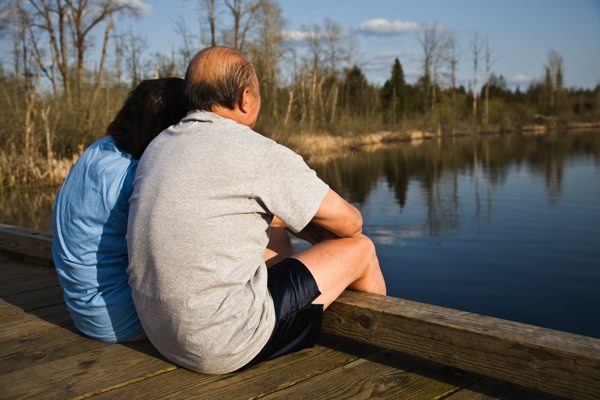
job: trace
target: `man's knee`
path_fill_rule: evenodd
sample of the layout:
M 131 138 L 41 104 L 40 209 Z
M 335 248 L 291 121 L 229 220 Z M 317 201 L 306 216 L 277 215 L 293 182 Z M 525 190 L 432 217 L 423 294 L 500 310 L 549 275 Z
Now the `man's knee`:
M 375 245 L 370 238 L 363 234 L 362 234 L 356 238 L 357 242 L 357 245 L 360 249 L 360 254 L 365 258 L 369 260 L 374 257 L 375 257 L 376 253 Z

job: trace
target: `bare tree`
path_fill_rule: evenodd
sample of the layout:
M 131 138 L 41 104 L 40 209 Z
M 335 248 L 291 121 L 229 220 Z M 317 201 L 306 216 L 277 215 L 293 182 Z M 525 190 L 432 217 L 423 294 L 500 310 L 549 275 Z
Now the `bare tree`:
M 119 33 L 113 36 L 114 60 L 114 74 L 116 82 L 119 83 L 122 81 L 123 73 L 123 59 L 124 61 L 126 43 L 125 40 L 125 33 Z
M 355 41 L 351 32 L 346 33 L 338 23 L 326 17 L 323 23 L 323 44 L 327 68 L 325 73 L 330 82 L 329 92 L 326 103 L 329 107 L 328 114 L 328 124 L 333 125 L 336 116 L 339 91 L 339 85 L 338 78 L 339 72 L 350 59 Z
M 308 97 L 308 107 L 309 127 L 312 131 L 315 125 L 317 117 L 318 94 L 318 90 L 320 78 L 320 64 L 322 57 L 323 50 L 322 45 L 322 31 L 320 25 L 314 24 L 309 27 L 304 27 L 303 29 L 306 33 L 306 41 L 309 47 L 310 67 L 310 87 Z
M 17 135 L 16 141 L 20 146 L 20 150 L 25 157 L 28 163 L 32 163 L 35 146 L 35 132 L 36 108 L 38 101 L 36 90 L 36 85 L 39 78 L 39 70 L 37 60 L 31 59 L 33 42 L 29 25 L 31 21 L 24 8 L 22 8 L 18 1 L 14 1 L 6 11 L 6 18 L 11 22 L 11 33 L 13 44 L 14 71 L 17 83 L 14 87 L 14 93 L 8 93 L 3 86 L 3 91 L 13 117 L 19 124 L 22 129 L 22 135 Z
M 136 3 L 112 0 L 91 1 L 87 0 L 56 0 L 52 2 L 45 0 L 28 0 L 19 2 L 19 6 L 27 16 L 30 22 L 32 37 L 35 37 L 34 52 L 41 61 L 41 54 L 38 43 L 46 36 L 53 60 L 51 65 L 56 65 L 60 75 L 64 92 L 69 102 L 72 96 L 70 69 L 73 64 L 75 68 L 75 105 L 85 104 L 81 102 L 84 85 L 84 75 L 87 51 L 90 47 L 89 37 L 97 28 L 103 26 L 104 31 L 98 67 L 93 78 L 91 100 L 95 100 L 104 72 L 104 67 L 110 34 L 114 26 L 114 18 L 118 15 L 125 12 L 138 16 L 142 11 L 143 3 Z M 55 84 L 55 79 L 48 73 L 44 72 L 47 78 Z M 89 112 L 91 102 L 88 100 L 86 107 Z M 74 53 L 75 61 L 70 58 Z
M 192 48 L 193 37 L 188 30 L 187 25 L 183 16 L 179 16 L 176 26 L 176 30 L 181 40 L 179 41 L 180 45 L 178 51 L 180 58 L 178 65 L 178 69 L 184 72 L 191 58 L 195 52 Z
M 431 25 L 433 26 L 424 29 L 420 34 L 418 38 L 423 54 L 423 78 L 425 97 L 425 108 L 431 110 L 435 110 L 436 96 L 436 88 L 439 78 L 439 69 L 441 65 L 442 57 L 441 51 L 443 46 L 442 45 L 440 34 L 440 27 L 436 24 Z
M 69 57 L 70 45 L 68 36 L 68 22 L 66 5 L 64 1 L 56 1 L 53 5 L 44 0 L 29 0 L 26 2 L 15 2 L 29 21 L 31 35 L 35 37 L 33 41 L 33 45 L 35 49 L 34 53 L 40 55 L 39 47 L 42 35 L 46 34 L 50 50 L 51 50 L 52 64 L 57 67 L 60 74 L 63 90 L 68 102 L 71 98 L 71 83 L 69 77 L 69 70 L 70 62 Z M 56 87 L 56 82 L 53 76 L 49 78 L 54 88 Z M 43 65 L 40 56 L 39 63 Z
M 477 115 L 477 109 L 478 95 L 477 90 L 479 67 L 479 61 L 482 48 L 482 43 L 480 38 L 478 32 L 475 32 L 471 41 L 471 47 L 473 62 L 473 67 L 471 84 L 472 98 L 472 116 L 475 122 Z
M 457 42 L 456 36 L 452 32 L 448 36 L 447 44 L 448 50 L 448 57 L 449 71 L 451 94 L 452 122 L 451 130 L 452 129 L 453 134 L 455 130 L 455 125 L 457 118 L 457 109 L 456 92 L 457 88 L 456 79 L 456 72 L 459 61 L 458 57 Z
M 492 64 L 492 50 L 488 38 L 486 38 L 485 45 L 485 52 L 484 56 L 485 62 L 485 76 L 484 107 L 483 124 L 487 125 L 489 121 L 489 92 L 490 80 Z
M 262 0 L 224 0 L 224 4 L 229 10 L 233 19 L 233 26 L 231 30 L 231 46 L 240 51 L 244 51 L 247 36 L 251 28 L 255 26 L 256 19 L 261 11 L 265 2 Z
M 283 38 L 282 34 L 284 23 L 280 6 L 274 2 L 270 1 L 263 1 L 262 8 L 256 19 L 258 28 L 256 40 L 248 46 L 250 55 L 257 71 L 260 81 L 261 91 L 265 94 L 264 99 L 264 106 L 266 114 L 277 120 L 279 116 L 278 102 L 279 72 L 279 61 L 286 50 L 283 44 Z
M 548 60 L 545 67 L 546 73 L 546 87 L 549 97 L 549 108 L 552 113 L 557 113 L 559 108 L 558 105 L 563 89 L 564 81 L 564 60 L 561 54 L 554 50 L 551 50 L 548 54 Z
M 215 0 L 204 0 L 207 2 L 208 6 L 208 20 L 210 32 L 211 42 L 211 46 L 216 46 L 216 15 Z
M 125 62 L 128 68 L 128 73 L 132 87 L 137 85 L 142 79 L 142 67 L 143 63 L 142 59 L 144 50 L 147 46 L 146 39 L 142 36 L 130 30 L 126 35 L 125 47 L 126 51 Z

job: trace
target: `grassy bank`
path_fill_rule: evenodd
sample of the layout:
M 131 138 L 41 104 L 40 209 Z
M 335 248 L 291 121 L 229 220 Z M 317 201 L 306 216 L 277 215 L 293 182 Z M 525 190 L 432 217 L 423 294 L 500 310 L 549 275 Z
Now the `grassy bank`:
M 313 162 L 323 162 L 336 157 L 349 151 L 375 150 L 387 144 L 399 142 L 409 142 L 415 146 L 426 140 L 437 138 L 497 134 L 545 134 L 551 132 L 561 131 L 568 132 L 582 130 L 600 130 L 600 122 L 593 123 L 574 123 L 561 126 L 554 126 L 546 124 L 527 125 L 518 130 L 492 129 L 477 132 L 465 131 L 438 133 L 416 130 L 401 132 L 386 131 L 352 136 L 336 136 L 324 133 L 293 136 L 282 142 L 303 156 L 307 160 Z
M 352 151 L 372 151 L 391 143 L 406 142 L 417 145 L 426 140 L 437 138 L 507 133 L 540 134 L 557 131 L 600 130 L 600 122 L 593 123 L 577 123 L 569 124 L 558 127 L 546 124 L 528 125 L 523 127 L 517 131 L 501 129 L 492 129 L 476 132 L 462 131 L 458 132 L 436 133 L 418 130 L 400 131 L 385 131 L 344 136 L 325 133 L 306 133 L 279 138 L 278 141 L 302 155 L 307 161 L 315 163 L 324 162 Z M 13 151 L 0 150 L 0 190 L 18 187 L 28 187 L 53 186 L 60 185 L 63 181 L 85 147 L 81 145 L 78 152 L 69 158 L 41 158 L 35 159 Z

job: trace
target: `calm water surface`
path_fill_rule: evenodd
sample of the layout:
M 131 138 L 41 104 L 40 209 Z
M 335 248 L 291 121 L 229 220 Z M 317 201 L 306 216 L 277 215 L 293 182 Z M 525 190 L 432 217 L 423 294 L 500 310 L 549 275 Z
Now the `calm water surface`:
M 396 145 L 372 152 L 355 153 L 313 166 L 321 177 L 360 208 L 364 216 L 364 231 L 375 241 L 390 295 L 592 336 L 600 337 L 600 133 L 528 137 L 515 136 L 453 139 L 427 142 L 419 146 Z M 51 204 L 55 189 L 35 192 L 2 193 L 2 222 L 48 230 Z

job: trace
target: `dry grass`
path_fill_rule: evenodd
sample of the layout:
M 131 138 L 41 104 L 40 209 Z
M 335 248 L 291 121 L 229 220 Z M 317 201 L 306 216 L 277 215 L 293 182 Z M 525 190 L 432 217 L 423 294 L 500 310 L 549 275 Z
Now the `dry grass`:
M 62 184 L 69 172 L 81 153 L 74 155 L 70 158 L 55 159 L 47 160 L 44 158 L 38 158 L 28 157 L 22 154 L 18 154 L 2 151 L 0 154 L 0 188 L 7 188 L 27 186 L 50 186 Z
M 331 158 L 350 151 L 373 151 L 388 143 L 408 141 L 416 144 L 421 143 L 424 139 L 428 139 L 436 136 L 435 134 L 420 131 L 400 132 L 384 131 L 380 132 L 351 136 L 334 136 L 327 134 L 310 134 L 293 136 L 289 138 L 283 143 L 302 155 L 307 160 L 313 162 L 324 162 Z

